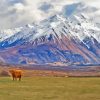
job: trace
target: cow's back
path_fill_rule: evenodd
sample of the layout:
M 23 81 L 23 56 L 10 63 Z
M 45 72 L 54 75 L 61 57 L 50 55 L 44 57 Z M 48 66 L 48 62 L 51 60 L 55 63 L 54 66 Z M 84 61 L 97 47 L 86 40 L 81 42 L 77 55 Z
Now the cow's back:
M 22 70 L 12 69 L 10 70 L 9 71 L 11 75 L 12 73 L 12 76 L 21 76 L 22 74 Z

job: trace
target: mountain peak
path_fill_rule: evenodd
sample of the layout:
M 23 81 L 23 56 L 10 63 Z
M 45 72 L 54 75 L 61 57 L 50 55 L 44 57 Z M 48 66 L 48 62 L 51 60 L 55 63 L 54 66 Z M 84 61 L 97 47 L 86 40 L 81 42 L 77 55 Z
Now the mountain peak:
M 30 24 L 24 25 L 28 28 L 33 28 L 34 26 Z

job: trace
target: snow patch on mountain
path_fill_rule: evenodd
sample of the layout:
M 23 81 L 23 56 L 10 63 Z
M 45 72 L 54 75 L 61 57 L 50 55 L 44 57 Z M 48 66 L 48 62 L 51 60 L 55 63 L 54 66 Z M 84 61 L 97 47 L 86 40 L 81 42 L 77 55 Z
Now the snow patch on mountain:
M 21 31 L 22 27 L 18 28 L 12 29 L 3 30 L 0 30 L 0 42 L 1 42 L 6 39 L 10 37 L 20 31 Z

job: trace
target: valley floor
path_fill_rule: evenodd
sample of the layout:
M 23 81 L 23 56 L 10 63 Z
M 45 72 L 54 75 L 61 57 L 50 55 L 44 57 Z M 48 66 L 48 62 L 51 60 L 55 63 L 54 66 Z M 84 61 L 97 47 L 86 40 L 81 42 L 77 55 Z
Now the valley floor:
M 23 77 L 21 82 L 17 81 L 12 81 L 10 77 L 0 77 L 0 100 L 100 100 L 100 79 L 99 77 L 83 78 L 77 78 L 67 77 L 69 78 L 63 77 L 46 77 L 34 76 L 32 77 Z

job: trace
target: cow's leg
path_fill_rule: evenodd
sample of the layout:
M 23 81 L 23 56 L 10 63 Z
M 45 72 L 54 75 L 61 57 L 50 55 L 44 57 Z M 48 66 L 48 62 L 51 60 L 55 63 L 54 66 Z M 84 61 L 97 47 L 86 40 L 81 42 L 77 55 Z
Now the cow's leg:
M 12 73 L 13 81 L 15 80 L 15 75 L 13 74 Z
M 15 76 L 13 75 L 12 74 L 13 82 L 15 80 Z
M 17 82 L 17 77 L 15 75 L 15 79 Z
M 13 77 L 13 82 L 14 80 L 14 75 Z
M 19 77 L 19 81 L 21 81 L 21 74 Z

